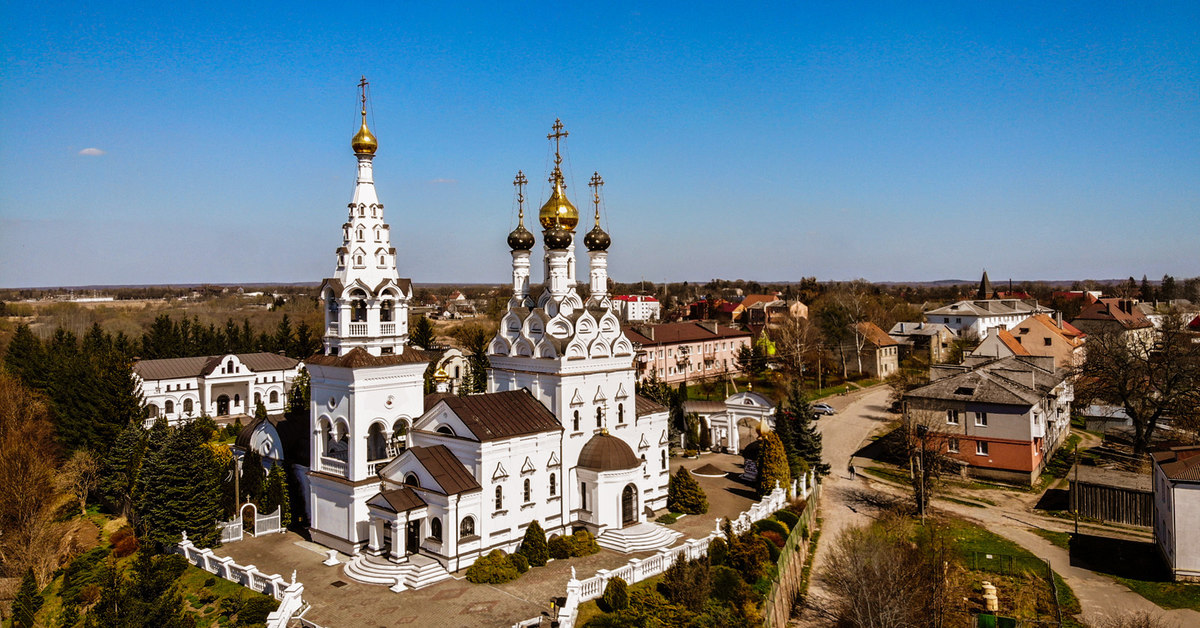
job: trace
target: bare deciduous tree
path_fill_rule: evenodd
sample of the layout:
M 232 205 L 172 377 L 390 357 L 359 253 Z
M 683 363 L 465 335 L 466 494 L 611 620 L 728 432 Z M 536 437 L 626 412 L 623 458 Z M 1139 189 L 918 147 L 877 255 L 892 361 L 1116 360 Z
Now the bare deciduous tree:
M 98 482 L 98 475 L 99 465 L 94 456 L 88 450 L 76 450 L 59 471 L 59 481 L 63 489 L 71 493 L 79 502 L 82 515 L 86 515 L 86 505 L 89 494 L 96 489 Z
M 1146 451 L 1156 430 L 1164 420 L 1173 419 L 1181 425 L 1192 425 L 1200 418 L 1200 342 L 1195 342 L 1197 336 L 1187 328 L 1185 316 L 1167 315 L 1151 340 L 1141 340 L 1127 333 L 1100 332 L 1089 335 L 1086 347 L 1086 361 L 1077 371 L 1076 402 L 1085 401 L 1113 404 L 1122 408 L 1132 421 L 1134 430 L 1134 452 L 1141 453 Z

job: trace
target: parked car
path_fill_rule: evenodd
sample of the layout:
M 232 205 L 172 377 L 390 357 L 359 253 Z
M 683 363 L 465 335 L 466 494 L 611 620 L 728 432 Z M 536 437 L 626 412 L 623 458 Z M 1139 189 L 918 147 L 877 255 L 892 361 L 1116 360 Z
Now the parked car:
M 813 412 L 817 415 L 831 415 L 835 414 L 835 410 L 829 405 L 825 403 L 819 403 L 811 405 Z

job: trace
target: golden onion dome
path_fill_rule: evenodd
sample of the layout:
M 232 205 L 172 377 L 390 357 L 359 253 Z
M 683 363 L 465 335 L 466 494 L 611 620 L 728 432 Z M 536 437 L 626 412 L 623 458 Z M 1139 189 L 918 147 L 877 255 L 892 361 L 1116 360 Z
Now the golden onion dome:
M 539 214 L 539 220 L 543 227 L 548 230 L 558 226 L 568 231 L 574 231 L 579 221 L 579 212 L 567 198 L 564 192 L 561 173 L 556 171 L 554 189 L 550 197 L 541 208 Z
M 359 130 L 352 140 L 352 148 L 356 154 L 375 154 L 378 145 L 375 137 L 370 131 L 367 125 L 365 109 L 362 114 L 362 123 Z
M 434 380 L 439 383 L 448 381 L 449 377 L 443 367 L 439 367 L 436 371 L 434 375 Z

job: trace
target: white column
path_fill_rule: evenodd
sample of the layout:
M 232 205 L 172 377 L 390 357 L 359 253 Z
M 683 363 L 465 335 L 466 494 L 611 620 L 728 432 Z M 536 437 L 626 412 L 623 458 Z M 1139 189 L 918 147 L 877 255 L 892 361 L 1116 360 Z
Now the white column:
M 377 552 L 380 548 L 381 542 L 380 525 L 381 521 L 373 516 L 369 516 L 368 533 L 368 549 L 372 552 Z
M 405 555 L 405 535 L 402 530 L 403 524 L 401 521 L 397 520 L 391 523 L 392 542 L 391 557 L 396 560 L 402 559 Z
M 590 290 L 591 298 L 595 300 L 600 300 L 607 295 L 607 251 L 589 251 L 590 259 Z
M 568 251 L 564 250 L 550 250 L 548 253 L 548 273 L 547 286 L 551 295 L 558 296 L 564 295 L 568 292 L 570 285 L 567 273 L 568 263 Z
M 530 261 L 530 252 L 526 250 L 512 250 L 513 264 L 512 274 L 513 288 L 513 298 L 519 306 L 529 295 Z

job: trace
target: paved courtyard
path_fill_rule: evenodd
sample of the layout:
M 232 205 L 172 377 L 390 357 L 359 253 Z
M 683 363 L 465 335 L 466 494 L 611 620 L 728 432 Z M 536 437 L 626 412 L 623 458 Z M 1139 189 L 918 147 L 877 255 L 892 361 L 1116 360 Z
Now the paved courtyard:
M 545 567 L 533 569 L 515 581 L 497 586 L 472 584 L 462 578 L 462 571 L 454 578 L 417 591 L 393 593 L 384 586 L 356 583 L 345 576 L 341 566 L 325 566 L 323 549 L 292 532 L 242 540 L 216 549 L 216 554 L 233 557 L 241 565 L 253 564 L 266 573 L 277 573 L 290 580 L 293 569 L 305 587 L 304 599 L 312 607 L 303 617 L 325 628 L 408 626 L 507 626 L 549 611 L 551 600 L 563 596 L 572 565 L 580 578 L 590 577 L 599 569 L 615 569 L 634 557 L 647 557 L 650 553 L 620 554 L 607 550 L 591 556 L 551 562 Z M 730 477 L 741 472 L 741 458 L 735 455 L 705 454 L 698 460 L 671 459 L 672 473 L 682 465 L 690 469 L 710 463 L 731 474 L 720 478 L 696 478 L 707 494 L 710 510 L 707 515 L 686 516 L 670 527 L 692 538 L 703 537 L 713 530 L 717 517 L 736 516 L 756 501 L 752 489 Z

